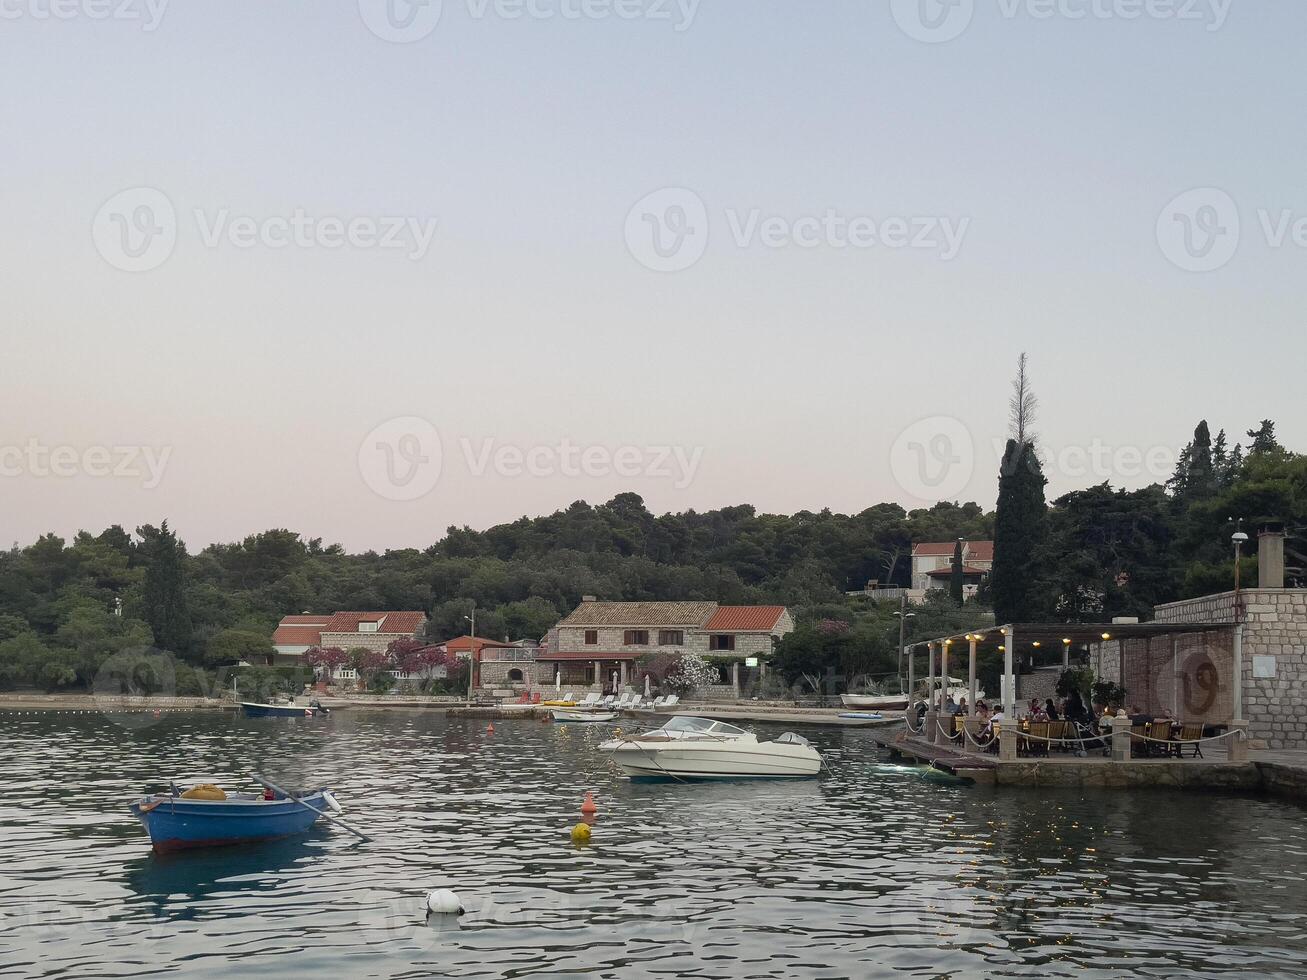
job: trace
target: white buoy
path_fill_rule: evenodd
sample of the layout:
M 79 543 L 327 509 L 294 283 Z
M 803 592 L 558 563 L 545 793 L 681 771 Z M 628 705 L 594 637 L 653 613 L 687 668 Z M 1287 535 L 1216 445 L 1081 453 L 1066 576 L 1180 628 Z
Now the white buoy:
M 428 893 L 426 897 L 426 906 L 429 914 L 446 915 L 463 915 L 465 910 L 457 894 L 450 889 L 439 889 Z

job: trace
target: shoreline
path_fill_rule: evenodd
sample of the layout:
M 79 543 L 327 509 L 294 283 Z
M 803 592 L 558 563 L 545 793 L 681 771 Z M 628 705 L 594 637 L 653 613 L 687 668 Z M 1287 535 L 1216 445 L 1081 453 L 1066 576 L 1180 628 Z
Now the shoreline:
M 109 711 L 196 710 L 229 710 L 235 707 L 232 702 L 196 696 L 162 696 L 140 697 L 99 695 L 85 693 L 2 692 L 0 696 L 0 712 L 11 710 L 100 710 Z

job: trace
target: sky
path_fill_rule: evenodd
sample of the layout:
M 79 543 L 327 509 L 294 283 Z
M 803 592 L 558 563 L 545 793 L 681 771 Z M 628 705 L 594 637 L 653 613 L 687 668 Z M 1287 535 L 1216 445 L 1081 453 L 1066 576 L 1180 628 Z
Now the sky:
M 1271 417 L 1288 448 L 1307 449 L 1300 408 L 1307 335 L 1300 326 L 1307 229 L 1301 50 L 1307 6 L 1295 0 L 502 0 L 169 3 L 164 0 L 0 0 L 0 271 L 4 340 L 0 374 L 0 542 L 169 520 L 192 549 L 280 526 L 358 550 L 430 546 L 450 524 L 483 527 L 633 490 L 657 513 L 749 503 L 768 513 L 972 499 L 992 508 L 1015 360 L 1027 351 L 1050 496 L 1106 481 L 1132 488 L 1165 479 L 1199 418 L 1237 434 Z

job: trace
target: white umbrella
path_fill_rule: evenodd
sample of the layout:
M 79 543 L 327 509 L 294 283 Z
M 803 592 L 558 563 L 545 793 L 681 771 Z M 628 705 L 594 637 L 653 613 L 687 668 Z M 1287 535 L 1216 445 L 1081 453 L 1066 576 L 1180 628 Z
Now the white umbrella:
M 644 678 L 644 696 L 646 700 L 650 698 L 651 691 L 650 676 L 647 672 Z
M 561 689 L 561 669 L 556 670 L 555 681 L 555 688 L 557 694 Z

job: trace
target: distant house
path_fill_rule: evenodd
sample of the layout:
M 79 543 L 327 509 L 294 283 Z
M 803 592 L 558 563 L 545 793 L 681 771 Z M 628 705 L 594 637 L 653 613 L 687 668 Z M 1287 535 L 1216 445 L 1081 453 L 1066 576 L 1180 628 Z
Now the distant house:
M 930 590 L 949 588 L 956 541 L 948 542 L 927 542 L 914 545 L 912 553 L 912 588 L 923 593 Z M 994 546 L 992 541 L 963 541 L 963 567 L 964 595 L 969 596 L 974 594 L 979 585 L 991 572 L 994 558 Z
M 384 652 L 395 639 L 418 638 L 427 622 L 426 613 L 418 611 L 382 611 L 378 612 L 338 612 L 328 615 L 303 614 L 284 617 L 272 636 L 278 664 L 294 664 L 311 646 L 336 647 L 347 650 L 359 647 Z
M 777 642 L 794 628 L 793 618 L 784 606 L 726 606 L 710 601 L 603 602 L 588 597 L 550 633 L 548 648 L 540 651 L 536 657 L 564 687 L 621 691 L 632 680 L 634 663 L 645 654 L 695 652 L 717 662 L 719 669 L 718 695 L 737 696 L 742 682 L 751 670 L 760 677 Z

